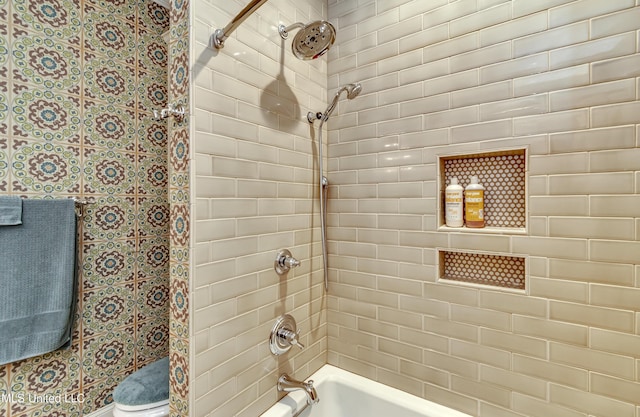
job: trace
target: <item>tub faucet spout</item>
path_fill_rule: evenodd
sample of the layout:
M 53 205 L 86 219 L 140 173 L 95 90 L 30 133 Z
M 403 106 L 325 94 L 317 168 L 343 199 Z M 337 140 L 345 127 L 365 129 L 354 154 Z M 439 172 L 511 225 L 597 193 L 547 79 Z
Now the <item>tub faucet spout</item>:
M 279 377 L 277 387 L 279 392 L 290 392 L 298 390 L 302 390 L 306 393 L 307 399 L 307 404 L 311 405 L 319 402 L 319 398 L 311 380 L 307 382 L 295 380 L 285 373 Z

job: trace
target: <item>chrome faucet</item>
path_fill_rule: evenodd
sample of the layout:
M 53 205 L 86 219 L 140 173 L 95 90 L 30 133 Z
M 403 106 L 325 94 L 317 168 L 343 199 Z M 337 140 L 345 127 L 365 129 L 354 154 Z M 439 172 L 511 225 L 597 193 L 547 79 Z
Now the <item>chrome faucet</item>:
M 283 392 L 290 392 L 298 390 L 304 390 L 307 396 L 307 404 L 311 405 L 319 402 L 319 398 L 315 389 L 313 385 L 313 381 L 309 380 L 308 382 L 298 381 L 290 377 L 288 374 L 284 373 L 279 377 L 277 387 L 278 391 Z

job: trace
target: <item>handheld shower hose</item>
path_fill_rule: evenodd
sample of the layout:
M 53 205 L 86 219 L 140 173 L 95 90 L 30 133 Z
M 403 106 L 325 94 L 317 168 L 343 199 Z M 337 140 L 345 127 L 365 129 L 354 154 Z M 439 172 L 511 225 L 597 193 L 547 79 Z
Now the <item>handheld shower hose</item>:
M 321 235 L 323 259 L 324 287 L 328 292 L 328 258 L 326 232 L 326 212 L 328 185 L 329 185 L 328 179 L 324 176 L 323 163 L 323 153 L 322 128 L 324 124 L 329 118 L 336 107 L 340 97 L 343 92 L 347 92 L 347 98 L 351 100 L 361 94 L 362 88 L 360 83 L 348 84 L 338 89 L 332 101 L 324 113 L 317 113 L 309 112 L 306 119 L 311 123 L 316 120 L 320 120 L 319 130 L 318 151 L 319 181 L 320 214 L 321 226 Z

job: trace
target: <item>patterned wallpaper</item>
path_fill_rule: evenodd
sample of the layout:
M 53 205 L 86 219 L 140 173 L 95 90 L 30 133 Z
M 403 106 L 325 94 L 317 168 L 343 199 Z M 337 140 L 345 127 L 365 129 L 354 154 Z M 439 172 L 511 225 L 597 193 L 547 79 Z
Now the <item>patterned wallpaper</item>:
M 72 348 L 0 367 L 0 417 L 53 416 L 84 416 L 111 402 L 111 391 L 129 373 L 169 353 L 169 218 L 167 152 L 168 133 L 166 123 L 152 120 L 152 109 L 165 107 L 167 103 L 167 46 L 161 35 L 169 29 L 170 21 L 166 10 L 149 0 L 0 0 L 0 193 L 33 198 L 82 196 L 94 202 L 86 207 L 80 236 L 82 274 L 76 323 Z
M 189 116 L 181 120 L 173 118 L 169 120 L 169 145 L 168 150 L 170 219 L 169 223 L 170 235 L 170 314 L 169 318 L 170 352 L 170 417 L 181 417 L 192 415 L 189 411 L 189 334 L 190 254 L 191 225 L 190 192 L 190 145 Z M 171 24 L 169 46 L 169 103 L 184 105 L 188 115 L 189 89 L 189 0 L 171 0 L 170 5 L 170 18 Z

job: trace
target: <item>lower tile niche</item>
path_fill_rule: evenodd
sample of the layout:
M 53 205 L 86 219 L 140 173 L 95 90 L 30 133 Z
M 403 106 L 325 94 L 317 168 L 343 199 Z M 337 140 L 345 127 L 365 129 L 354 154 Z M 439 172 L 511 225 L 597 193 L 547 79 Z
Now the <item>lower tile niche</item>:
M 439 279 L 449 281 L 474 284 L 513 290 L 526 291 L 526 258 L 520 256 L 502 255 L 481 253 L 461 252 L 446 250 L 439 250 L 439 262 L 440 268 Z

